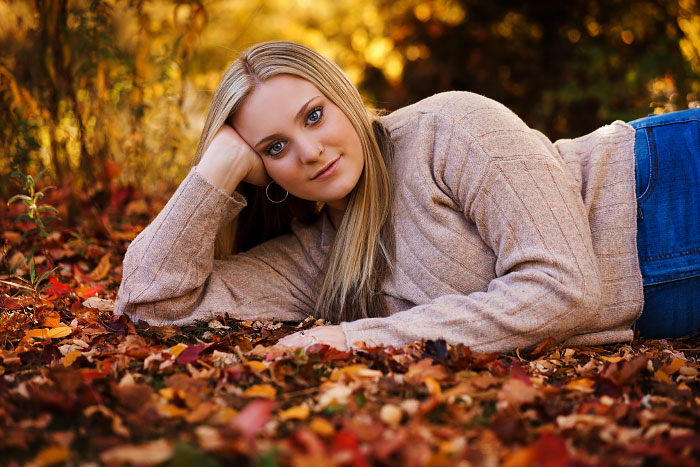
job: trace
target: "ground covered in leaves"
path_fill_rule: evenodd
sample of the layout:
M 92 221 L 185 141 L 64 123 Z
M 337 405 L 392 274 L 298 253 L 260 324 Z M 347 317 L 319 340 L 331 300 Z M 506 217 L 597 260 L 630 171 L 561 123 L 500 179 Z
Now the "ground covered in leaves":
M 135 199 L 132 192 L 113 192 L 108 209 L 90 209 L 92 200 L 85 198 L 84 224 L 70 227 L 55 224 L 31 259 L 37 271 L 32 281 L 27 260 L 33 237 L 21 238 L 29 223 L 11 223 L 22 211 L 3 208 L 0 295 L 0 453 L 4 465 L 229 465 L 324 465 L 335 466 L 392 465 L 504 465 L 508 466 L 663 465 L 700 465 L 700 335 L 678 340 L 641 340 L 612 346 L 566 348 L 546 340 L 533 353 L 477 354 L 462 345 L 451 346 L 440 340 L 417 343 L 401 348 L 366 348 L 348 354 L 319 344 L 305 350 L 274 347 L 278 339 L 297 330 L 323 324 L 310 319 L 302 323 L 242 322 L 225 318 L 191 327 L 147 327 L 110 314 L 121 277 L 121 259 L 129 242 L 162 206 L 163 200 Z M 45 281 L 52 286 L 37 294 L 36 276 L 57 267 Z M 53 199 L 63 217 L 69 216 L 58 192 Z

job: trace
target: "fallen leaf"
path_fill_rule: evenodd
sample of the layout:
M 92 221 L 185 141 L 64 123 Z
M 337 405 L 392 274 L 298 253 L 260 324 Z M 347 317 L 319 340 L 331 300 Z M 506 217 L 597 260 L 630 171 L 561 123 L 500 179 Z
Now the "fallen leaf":
M 250 398 L 258 397 L 263 398 L 274 400 L 276 396 L 277 391 L 275 387 L 268 384 L 258 384 L 247 388 L 243 394 L 243 397 Z
M 565 388 L 584 392 L 594 392 L 595 380 L 588 378 L 579 378 L 568 382 L 564 386 Z
M 65 462 L 70 458 L 70 452 L 67 448 L 59 446 L 48 446 L 41 450 L 28 465 L 35 467 L 40 467 L 49 466 Z
M 100 260 L 98 264 L 93 271 L 88 274 L 90 278 L 94 281 L 99 281 L 105 278 L 109 272 L 111 268 L 110 259 L 112 253 L 106 253 Z
M 248 404 L 234 419 L 230 421 L 229 426 L 235 429 L 243 434 L 244 438 L 249 439 L 259 432 L 271 418 L 271 414 L 277 404 L 273 401 L 269 400 L 257 400 Z
M 126 463 L 134 465 L 156 465 L 164 462 L 168 460 L 172 457 L 174 450 L 174 444 L 170 441 L 163 439 L 153 441 L 138 445 L 123 445 L 112 448 L 105 451 L 100 454 L 100 460 L 105 463 Z
M 71 328 L 66 326 L 60 326 L 55 328 L 44 328 L 34 329 L 27 332 L 24 337 L 22 341 L 28 341 L 33 338 L 45 339 L 46 338 L 61 338 L 67 336 L 71 334 Z
M 510 405 L 517 408 L 524 404 L 530 403 L 534 402 L 540 392 L 535 388 L 524 383 L 520 380 L 516 379 L 507 379 L 498 393 L 498 400 L 507 402 Z
M 387 424 L 391 426 L 397 426 L 401 421 L 403 414 L 402 410 L 397 406 L 393 404 L 384 404 L 380 410 L 380 419 Z
M 420 384 L 428 377 L 432 378 L 437 381 L 440 381 L 448 377 L 450 373 L 448 371 L 443 365 L 433 364 L 432 358 L 426 358 L 409 366 L 409 369 L 404 378 L 409 382 Z
M 285 410 L 280 411 L 279 415 L 282 420 L 289 420 L 293 419 L 300 420 L 304 420 L 308 418 L 310 414 L 310 410 L 309 406 L 305 404 L 294 406 Z
M 82 302 L 82 306 L 89 308 L 96 309 L 101 311 L 105 311 L 112 312 L 115 304 L 113 300 L 102 299 L 98 297 L 90 297 Z
M 82 352 L 81 352 L 77 350 L 74 350 L 65 355 L 63 362 L 64 367 L 66 367 L 71 366 L 76 359 L 81 356 L 82 356 Z
M 188 347 L 187 345 L 182 343 L 179 343 L 174 346 L 168 349 L 168 353 L 173 357 L 176 358 Z

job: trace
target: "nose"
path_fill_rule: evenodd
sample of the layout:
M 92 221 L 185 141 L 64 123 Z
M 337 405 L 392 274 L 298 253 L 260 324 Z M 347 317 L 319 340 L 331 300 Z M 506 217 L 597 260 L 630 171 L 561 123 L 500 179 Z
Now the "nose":
M 322 143 L 318 140 L 312 137 L 307 136 L 299 138 L 298 143 L 299 157 L 301 162 L 305 164 L 312 163 L 318 160 L 323 152 L 324 149 Z

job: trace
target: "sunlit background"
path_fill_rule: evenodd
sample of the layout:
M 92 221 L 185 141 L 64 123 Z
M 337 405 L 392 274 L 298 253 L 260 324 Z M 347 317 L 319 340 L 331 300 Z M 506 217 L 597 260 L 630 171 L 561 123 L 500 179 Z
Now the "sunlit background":
M 169 190 L 188 170 L 210 98 L 224 69 L 240 50 L 253 43 L 273 39 L 293 40 L 311 46 L 338 63 L 358 86 L 370 106 L 392 110 L 440 91 L 457 89 L 480 93 L 507 104 L 531 126 L 554 138 L 578 136 L 616 119 L 629 120 L 651 113 L 697 106 L 700 92 L 700 11 L 698 0 L 614 1 L 520 2 L 461 0 L 313 0 L 105 1 L 101 0 L 5 1 L 0 1 L 0 194 L 7 197 L 9 172 L 14 166 L 29 174 L 47 167 L 47 177 L 55 183 L 68 183 L 89 191 L 120 184 Z

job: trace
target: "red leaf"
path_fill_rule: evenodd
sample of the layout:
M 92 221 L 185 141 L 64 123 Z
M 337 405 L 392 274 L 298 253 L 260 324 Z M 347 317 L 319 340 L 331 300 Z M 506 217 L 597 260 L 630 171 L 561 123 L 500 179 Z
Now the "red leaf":
M 71 289 L 69 285 L 62 283 L 55 278 L 50 278 L 48 282 L 52 286 L 47 289 L 46 293 L 49 293 L 55 295 L 64 295 L 71 292 Z
M 537 459 L 542 467 L 564 467 L 569 466 L 572 462 L 566 446 L 565 440 L 557 435 L 544 432 L 540 437 L 536 444 Z
M 253 438 L 264 426 L 270 420 L 272 412 L 276 406 L 276 402 L 266 399 L 259 399 L 250 403 L 230 422 L 230 426 L 240 432 L 246 438 Z
M 177 363 L 181 365 L 185 365 L 192 362 L 196 360 L 201 352 L 208 346 L 204 344 L 197 344 L 195 345 L 191 345 L 181 352 L 176 360 Z

